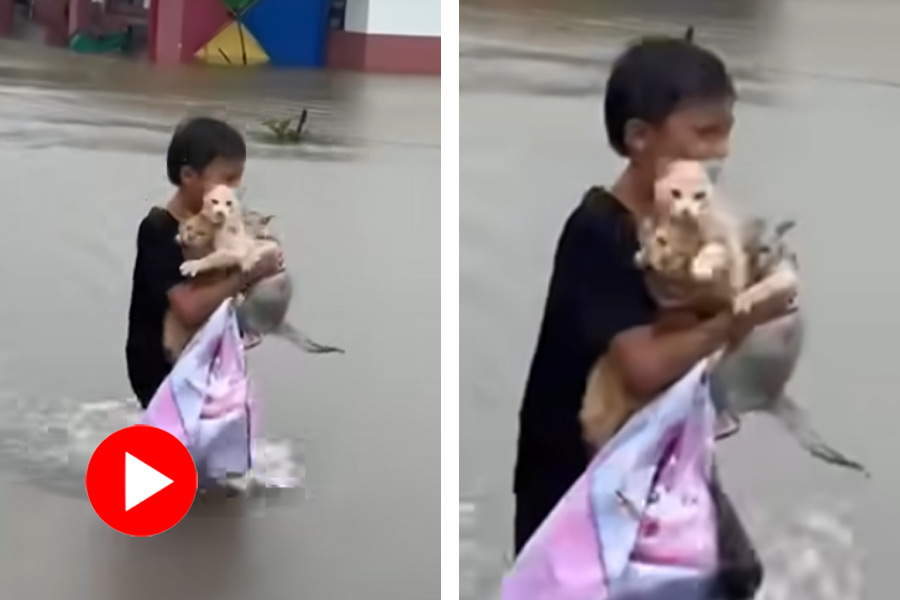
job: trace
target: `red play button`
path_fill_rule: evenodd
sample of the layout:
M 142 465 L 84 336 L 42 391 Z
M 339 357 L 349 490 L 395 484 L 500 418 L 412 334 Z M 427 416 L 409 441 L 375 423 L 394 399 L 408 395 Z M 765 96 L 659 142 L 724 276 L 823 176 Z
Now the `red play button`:
M 106 524 L 122 533 L 135 536 L 152 536 L 167 530 L 179 522 L 191 507 L 197 488 L 197 473 L 190 453 L 178 439 L 163 430 L 143 425 L 136 425 L 119 431 L 106 438 L 93 453 L 86 472 L 85 483 L 90 503 L 97 514 Z

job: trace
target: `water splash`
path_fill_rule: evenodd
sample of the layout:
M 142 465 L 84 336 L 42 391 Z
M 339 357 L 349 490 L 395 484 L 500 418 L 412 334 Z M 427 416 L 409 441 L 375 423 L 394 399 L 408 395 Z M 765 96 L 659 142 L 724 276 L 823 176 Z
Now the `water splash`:
M 483 600 L 487 598 L 499 598 L 499 574 L 503 573 L 511 564 L 511 554 L 503 550 L 496 550 L 483 542 L 479 533 L 484 530 L 484 520 L 477 502 L 461 500 L 459 504 L 460 544 L 459 566 L 460 570 L 460 599 Z
M 766 576 L 761 590 L 758 596 L 759 600 L 860 600 L 864 597 L 863 554 L 850 523 L 852 512 L 851 504 L 829 499 L 813 498 L 785 513 L 750 510 L 746 521 L 751 530 L 766 569 Z
M 140 412 L 137 401 L 133 398 L 81 402 L 69 399 L 44 400 L 7 395 L 0 397 L 0 467 L 5 471 L 4 478 L 35 483 L 66 495 L 83 495 L 83 477 L 92 453 L 109 434 L 140 422 Z M 251 493 L 267 489 L 302 489 L 306 481 L 300 442 L 287 439 L 261 438 L 254 443 L 255 465 L 247 475 L 229 482 L 230 487 Z

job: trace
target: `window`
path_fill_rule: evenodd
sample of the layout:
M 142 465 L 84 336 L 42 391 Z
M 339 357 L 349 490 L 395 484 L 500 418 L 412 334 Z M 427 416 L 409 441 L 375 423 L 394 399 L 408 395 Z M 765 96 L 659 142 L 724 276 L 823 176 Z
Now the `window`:
M 344 30 L 344 22 L 346 7 L 346 0 L 330 0 L 329 13 L 329 25 L 330 29 L 339 30 Z

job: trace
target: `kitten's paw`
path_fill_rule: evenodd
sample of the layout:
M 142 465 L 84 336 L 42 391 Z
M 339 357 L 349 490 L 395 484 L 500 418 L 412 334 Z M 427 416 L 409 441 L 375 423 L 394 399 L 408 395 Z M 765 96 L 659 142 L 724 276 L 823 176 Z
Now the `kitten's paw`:
M 773 295 L 771 287 L 766 284 L 766 282 L 762 282 L 751 287 L 737 294 L 733 300 L 732 305 L 732 309 L 735 314 L 747 314 L 758 304 L 763 301 L 768 299 Z
M 257 262 L 257 257 L 250 257 L 252 258 L 245 259 L 240 262 L 240 266 L 242 271 L 246 273 L 252 270 Z
M 711 281 L 715 276 L 717 272 L 717 268 L 713 265 L 708 263 L 695 263 L 692 265 L 691 272 L 692 278 L 698 281 L 704 282 Z
M 750 294 L 746 292 L 742 292 L 733 299 L 732 306 L 732 311 L 734 314 L 741 315 L 748 314 L 756 303 L 757 299 L 754 294 Z
M 183 276 L 192 277 L 196 276 L 200 272 L 199 265 L 199 261 L 193 260 L 183 262 L 180 267 L 180 272 Z
M 699 281 L 711 281 L 720 273 L 726 271 L 728 264 L 728 259 L 727 254 L 724 249 L 717 246 L 708 246 L 701 250 L 691 263 L 691 273 L 692 277 Z
M 700 260 L 692 262 L 691 269 L 691 274 L 694 279 L 701 282 L 708 282 L 714 280 L 726 267 L 717 260 Z

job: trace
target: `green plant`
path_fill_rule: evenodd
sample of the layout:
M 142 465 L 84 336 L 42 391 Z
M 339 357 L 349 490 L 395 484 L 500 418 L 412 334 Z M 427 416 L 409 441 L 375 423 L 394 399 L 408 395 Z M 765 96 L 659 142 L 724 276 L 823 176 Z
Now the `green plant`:
M 268 118 L 263 120 L 262 123 L 271 133 L 276 141 L 283 143 L 299 143 L 303 137 L 305 125 L 308 117 L 308 110 L 304 108 L 298 117 L 293 116 L 285 118 Z

